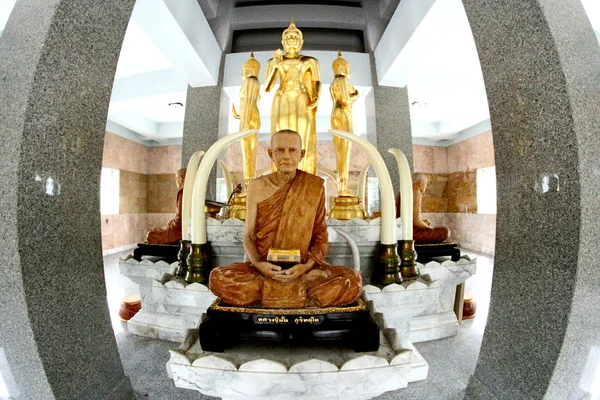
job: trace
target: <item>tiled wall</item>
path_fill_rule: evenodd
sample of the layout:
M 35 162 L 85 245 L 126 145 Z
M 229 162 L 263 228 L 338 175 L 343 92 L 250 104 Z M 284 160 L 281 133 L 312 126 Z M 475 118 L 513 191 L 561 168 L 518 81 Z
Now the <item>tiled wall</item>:
M 438 146 L 413 145 L 413 164 L 415 172 L 424 172 L 433 174 L 438 173 L 448 173 L 448 163 L 447 159 L 448 155 L 447 148 Z
M 181 145 L 176 146 L 165 146 L 148 148 L 148 155 L 147 174 L 175 174 L 181 167 Z
M 447 172 L 455 172 L 473 170 L 493 166 L 495 165 L 492 132 L 489 131 L 460 142 L 454 145 L 447 147 L 447 153 L 448 167 Z
M 102 166 L 106 168 L 110 168 L 145 174 L 147 175 L 149 148 L 133 141 L 129 140 L 106 131 L 104 142 L 103 162 Z
M 174 214 L 176 210 L 176 200 L 178 191 L 175 180 L 175 173 L 169 174 L 153 174 L 147 175 L 147 197 L 148 213 L 163 213 Z
M 423 217 L 428 220 L 434 226 L 446 226 L 450 228 L 451 232 L 450 240 L 460 243 L 462 247 L 488 254 L 494 254 L 496 223 L 496 215 L 490 214 L 441 213 L 422 213 Z
M 496 215 L 477 214 L 476 197 L 476 169 L 495 165 L 491 132 L 487 132 L 448 147 L 413 145 L 414 171 L 428 173 L 429 185 L 423 200 L 423 215 L 434 224 L 448 226 L 452 231 L 451 239 L 460 242 L 462 246 L 475 250 L 492 253 L 494 248 Z M 103 250 L 126 246 L 145 240 L 145 234 L 151 228 L 165 225 L 174 215 L 177 190 L 174 175 L 181 164 L 181 146 L 170 146 L 149 148 L 107 132 L 105 139 L 103 167 L 119 169 L 121 182 L 120 215 L 102 215 Z M 353 145 L 350 161 L 350 189 L 356 190 L 358 174 L 367 164 L 368 160 L 364 152 Z M 225 152 L 223 158 L 238 182 L 242 181 L 240 144 L 232 144 Z M 333 142 L 319 142 L 318 147 L 319 168 L 335 171 L 336 167 Z M 257 171 L 266 170 L 271 165 L 267 153 L 268 143 L 259 143 L 257 158 Z M 327 178 L 328 197 L 333 198 L 336 193 L 336 185 L 333 179 Z
M 449 207 L 448 188 L 448 174 L 442 173 L 427 173 L 428 181 L 427 189 L 422 197 L 422 212 L 433 212 L 435 213 L 448 212 Z M 415 163 L 417 160 L 415 157 Z
M 181 146 L 147 147 L 108 132 L 105 134 L 103 167 L 116 169 L 120 170 L 119 214 L 113 215 L 101 215 L 103 251 L 131 245 L 145 240 L 146 232 L 155 227 L 164 226 L 174 216 L 177 191 L 175 181 L 175 173 L 181 166 Z
M 228 147 L 221 158 L 236 178 L 236 183 L 241 183 L 241 180 L 243 167 L 241 149 L 239 143 L 234 143 Z M 332 171 L 336 171 L 335 156 L 335 152 L 333 142 L 317 142 L 317 154 L 318 168 Z M 364 152 L 356 146 L 352 146 L 350 161 L 350 169 L 351 175 L 357 179 L 359 173 L 364 169 L 368 162 L 368 158 Z M 271 164 L 267 151 L 269 147 L 269 143 L 265 142 L 259 142 L 257 153 L 257 161 L 256 169 L 257 173 L 267 170 Z
M 494 158 L 492 132 L 488 131 L 448 147 L 413 145 L 414 172 L 428 173 L 429 185 L 423 197 L 422 207 L 424 218 L 428 219 L 434 226 L 448 226 L 451 230 L 451 240 L 458 242 L 465 248 L 492 254 L 494 250 L 496 221 L 496 215 L 477 214 L 477 202 L 476 169 L 495 166 Z
M 455 213 L 466 213 L 477 214 L 477 200 L 476 171 L 470 170 L 472 171 L 456 172 L 448 174 L 448 184 L 447 188 L 448 206 L 448 212 Z
M 119 179 L 119 214 L 145 214 L 148 209 L 148 198 L 147 194 L 148 188 L 148 175 L 122 170 L 121 169 Z

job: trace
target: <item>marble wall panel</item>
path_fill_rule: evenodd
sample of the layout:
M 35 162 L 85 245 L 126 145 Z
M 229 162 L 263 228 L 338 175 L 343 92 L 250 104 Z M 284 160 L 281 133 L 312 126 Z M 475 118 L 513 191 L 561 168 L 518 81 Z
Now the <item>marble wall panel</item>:
M 455 172 L 471 170 L 493 166 L 495 165 L 493 139 L 491 130 L 447 147 L 447 172 L 451 173 Z
M 177 191 L 174 175 L 181 165 L 181 146 L 147 147 L 111 133 L 106 133 L 104 141 L 103 167 L 116 169 L 120 170 L 119 215 L 108 215 L 102 216 L 102 247 L 103 251 L 130 245 L 144 241 L 147 231 L 153 228 L 165 226 L 168 221 L 175 216 Z
M 148 148 L 147 174 L 173 174 L 177 172 L 177 170 L 181 168 L 182 162 L 182 145 L 176 145 L 174 146 L 166 146 L 152 147 Z M 187 168 L 187 165 L 183 166 Z
M 147 214 L 121 214 L 105 215 L 101 216 L 102 251 L 127 246 L 145 241 L 147 231 L 150 229 Z
M 176 201 L 178 191 L 175 180 L 175 176 L 172 172 L 168 174 L 157 174 L 147 175 L 148 182 L 147 195 L 148 206 L 147 211 L 149 213 L 170 213 L 174 214 L 176 211 Z
M 448 211 L 458 213 L 477 213 L 477 188 L 476 171 L 467 171 L 465 172 L 459 172 L 448 174 L 448 182 L 446 194 L 448 199 Z
M 448 148 L 440 146 L 413 145 L 413 172 L 434 173 L 448 173 Z
M 496 215 L 492 214 L 476 214 L 454 213 L 423 213 L 422 216 L 430 222 L 432 226 L 446 226 L 450 228 L 451 234 L 449 240 L 460 243 L 461 247 L 480 252 L 493 255 L 495 251 L 496 223 Z
M 148 166 L 149 148 L 143 145 L 106 131 L 104 141 L 103 156 L 102 167 L 129 171 L 144 174 L 148 173 Z
M 448 174 L 427 173 L 428 181 L 428 185 L 426 190 L 423 194 L 422 201 L 422 212 L 447 212 L 449 208 L 448 185 Z
M 146 213 L 148 206 L 148 175 L 122 170 L 121 169 L 119 177 L 119 214 L 133 214 Z

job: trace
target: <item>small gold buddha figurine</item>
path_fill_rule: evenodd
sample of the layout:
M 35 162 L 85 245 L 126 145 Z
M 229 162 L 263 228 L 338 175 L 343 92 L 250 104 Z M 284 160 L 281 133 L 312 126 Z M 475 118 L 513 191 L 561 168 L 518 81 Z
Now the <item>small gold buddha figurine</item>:
M 242 70 L 242 77 L 244 81 L 240 91 L 240 110 L 239 115 L 234 105 L 232 105 L 232 112 L 234 117 L 239 120 L 239 131 L 254 129 L 260 129 L 261 122 L 259 109 L 260 95 L 260 83 L 258 77 L 260 69 L 260 64 L 254 57 L 253 51 L 251 52 L 250 57 L 243 65 Z M 232 199 L 232 205 L 229 210 L 229 218 L 236 218 L 241 220 L 245 220 L 246 210 L 246 188 L 250 180 L 254 178 L 256 165 L 256 156 L 258 141 L 257 133 L 241 139 L 241 147 L 243 160 L 244 184 L 244 190 Z
M 316 123 L 316 112 L 321 88 L 319 64 L 315 58 L 300 54 L 304 42 L 302 33 L 292 20 L 288 28 L 284 30 L 282 35 L 283 55 L 280 49 L 276 50 L 274 56 L 266 64 L 265 91 L 270 92 L 274 87 L 279 77 L 280 84 L 273 98 L 271 114 L 271 134 L 281 130 L 288 129 L 298 132 L 302 139 L 302 148 L 306 151 L 306 155 L 300 164 L 299 169 L 315 175 L 317 168 L 316 154 L 317 150 Z
M 352 106 L 359 96 L 358 92 L 350 82 L 349 79 L 351 75 L 349 62 L 343 58 L 341 52 L 338 50 L 338 57 L 334 60 L 332 67 L 334 75 L 334 79 L 330 87 L 330 93 L 332 98 L 333 106 L 331 117 L 331 125 L 332 129 L 353 133 L 353 123 Z M 338 195 L 334 201 L 334 205 L 330 213 L 330 217 L 343 220 L 354 218 L 365 218 L 365 212 L 357 196 L 348 191 L 349 165 L 352 143 L 342 138 L 334 136 L 333 139 L 336 155 L 336 160 L 338 183 Z

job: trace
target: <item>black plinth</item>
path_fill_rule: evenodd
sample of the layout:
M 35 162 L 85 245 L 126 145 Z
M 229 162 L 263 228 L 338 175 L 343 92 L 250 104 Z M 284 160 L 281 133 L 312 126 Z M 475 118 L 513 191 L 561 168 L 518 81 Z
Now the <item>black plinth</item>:
M 417 262 L 424 263 L 429 261 L 435 257 L 439 257 L 450 256 L 452 261 L 456 262 L 456 261 L 460 260 L 461 255 L 458 243 L 450 242 L 441 242 L 443 243 L 431 244 L 423 244 L 415 243 L 415 250 L 417 253 Z
M 358 352 L 375 351 L 379 348 L 380 330 L 361 299 L 350 306 L 330 308 L 278 309 L 267 309 L 259 307 L 233 307 L 225 304 L 218 298 L 209 308 L 200 325 L 199 334 L 201 347 L 205 351 L 221 352 L 231 346 L 244 342 L 259 342 L 272 344 L 295 345 L 332 345 L 351 348 Z
M 177 243 L 173 244 L 158 244 L 138 243 L 138 247 L 134 249 L 133 258 L 138 261 L 141 261 L 142 256 L 150 256 L 161 257 L 166 259 L 171 262 L 174 262 L 178 260 L 178 253 L 180 249 L 180 245 L 178 241 Z

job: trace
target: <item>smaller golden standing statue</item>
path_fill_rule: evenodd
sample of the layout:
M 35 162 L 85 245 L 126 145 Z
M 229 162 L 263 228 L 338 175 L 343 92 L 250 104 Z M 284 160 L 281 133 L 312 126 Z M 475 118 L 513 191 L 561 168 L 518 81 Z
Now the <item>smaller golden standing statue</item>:
M 333 103 L 333 107 L 331 117 L 331 125 L 332 129 L 353 133 L 353 126 L 352 105 L 359 96 L 358 92 L 349 81 L 351 75 L 350 70 L 350 64 L 342 56 L 341 52 L 338 51 L 338 58 L 332 63 L 333 72 L 335 77 L 330 87 L 330 92 Z M 334 136 L 333 140 L 336 154 L 336 159 L 338 183 L 338 195 L 334 200 L 334 205 L 330 213 L 330 217 L 342 220 L 348 220 L 354 218 L 366 218 L 366 214 L 357 196 L 348 191 L 349 165 L 352 143 L 342 138 Z
M 239 127 L 239 131 L 254 129 L 260 129 L 260 114 L 259 110 L 260 94 L 260 83 L 258 77 L 260 69 L 260 64 L 254 57 L 253 52 L 251 52 L 250 57 L 244 64 L 242 70 L 242 77 L 244 81 L 240 91 L 240 111 L 238 115 L 234 104 L 232 107 L 233 116 L 240 121 Z M 243 159 L 244 177 L 244 190 L 232 198 L 232 205 L 229 210 L 228 218 L 236 218 L 244 221 L 246 217 L 246 189 L 250 180 L 254 178 L 256 165 L 256 156 L 258 140 L 257 134 L 254 134 L 240 140 Z

